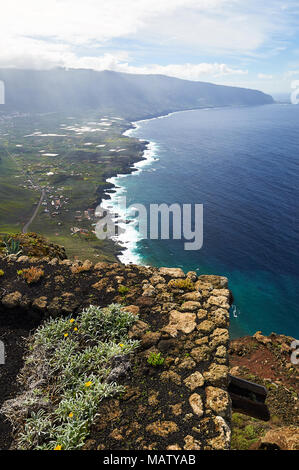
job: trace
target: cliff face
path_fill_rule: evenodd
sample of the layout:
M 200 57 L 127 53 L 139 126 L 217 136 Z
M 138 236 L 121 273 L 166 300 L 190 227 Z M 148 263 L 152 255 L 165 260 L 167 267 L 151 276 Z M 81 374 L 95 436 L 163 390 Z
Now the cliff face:
M 216 276 L 197 276 L 195 272 L 184 274 L 181 269 L 149 268 L 140 266 L 99 263 L 95 265 L 88 261 L 74 263 L 69 260 L 12 256 L 0 259 L 1 279 L 1 296 L 0 307 L 2 328 L 8 325 L 7 332 L 20 327 L 20 318 L 36 325 L 50 317 L 65 316 L 75 318 L 89 304 L 105 306 L 115 302 L 122 304 L 126 309 L 139 317 L 129 332 L 129 337 L 141 343 L 121 379 L 126 391 L 122 396 L 103 401 L 99 406 L 100 419 L 94 421 L 90 430 L 90 438 L 84 447 L 94 449 L 228 449 L 230 444 L 230 401 L 227 389 L 228 357 L 228 330 L 230 293 L 227 287 L 227 279 Z M 33 411 L 26 406 L 23 398 L 29 395 L 34 377 L 11 393 L 7 392 L 2 412 L 13 419 L 21 431 L 25 421 L 18 418 L 25 411 L 26 417 Z M 7 368 L 11 365 L 10 357 L 15 353 L 8 348 Z M 28 375 L 28 365 L 20 376 Z M 6 447 L 15 443 L 5 442 Z
M 0 448 L 18 448 L 18 435 L 32 411 L 52 412 L 62 398 L 53 393 L 56 398 L 45 403 L 31 394 L 41 380 L 39 367 L 30 367 L 36 327 L 47 324 L 49 317 L 64 319 L 66 323 L 79 321 L 82 310 L 91 304 L 105 307 L 114 303 L 122 304 L 122 309 L 137 317 L 128 333 L 130 341 L 139 341 L 139 349 L 121 359 L 111 358 L 111 372 L 120 385 L 125 387 L 124 392 L 100 402 L 98 408 L 99 416 L 91 422 L 84 449 L 182 449 L 187 450 L 210 449 L 283 449 L 299 449 L 298 392 L 298 367 L 290 362 L 290 345 L 294 338 L 273 334 L 266 338 L 259 331 L 253 336 L 229 341 L 229 310 L 232 297 L 228 287 L 228 279 L 217 276 L 198 276 L 195 272 L 183 273 L 181 269 L 158 268 L 128 265 L 72 261 L 64 258 L 64 253 L 52 246 L 47 257 L 20 255 L 0 256 L 0 337 L 6 347 L 6 363 L 0 367 L 1 410 L 0 417 Z M 231 401 L 227 390 L 228 373 L 265 386 L 268 390 L 267 404 L 271 415 L 270 421 L 266 423 L 231 411 Z M 42 378 L 43 386 L 50 392 L 56 377 L 47 368 Z M 11 426 L 4 416 L 9 416 L 17 430 L 12 440 Z M 30 343 L 23 341 L 32 331 Z M 84 336 L 79 346 L 84 347 Z M 58 253 L 63 255 L 59 258 L 54 255 Z

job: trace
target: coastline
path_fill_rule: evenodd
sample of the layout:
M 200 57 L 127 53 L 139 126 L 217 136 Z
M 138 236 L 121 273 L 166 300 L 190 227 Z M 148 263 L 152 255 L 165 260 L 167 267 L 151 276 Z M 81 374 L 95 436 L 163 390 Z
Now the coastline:
M 100 204 L 102 209 L 114 215 L 113 220 L 119 220 L 118 225 L 120 233 L 116 236 L 111 238 L 118 248 L 117 259 L 123 264 L 142 264 L 141 257 L 134 252 L 134 248 L 140 237 L 135 229 L 134 218 L 127 210 L 119 211 L 118 204 L 119 197 L 126 195 L 126 188 L 120 183 L 124 179 L 142 172 L 144 167 L 148 167 L 154 162 L 158 160 L 157 154 L 158 146 L 155 142 L 142 139 L 137 139 L 139 142 L 144 144 L 145 146 L 141 159 L 132 163 L 129 167 L 131 171 L 127 173 L 121 173 L 106 179 L 109 186 L 104 189 Z M 165 115 L 143 119 L 131 122 L 131 126 L 122 133 L 123 136 L 130 137 L 132 133 L 139 128 L 139 123 L 154 119 L 161 119 L 173 114 L 172 112 Z M 112 188 L 114 192 L 110 192 Z
M 143 171 L 143 168 L 149 166 L 154 162 L 159 160 L 157 153 L 159 147 L 156 142 L 137 138 L 141 144 L 145 146 L 141 159 L 131 163 L 128 167 L 128 173 L 119 173 L 114 176 L 109 176 L 106 180 L 107 185 L 102 190 L 100 196 L 100 202 L 101 208 L 108 212 L 115 214 L 114 221 L 119 220 L 118 224 L 121 234 L 111 238 L 117 248 L 116 257 L 121 264 L 143 264 L 140 256 L 134 252 L 137 242 L 141 239 L 138 233 L 134 228 L 134 217 L 126 211 L 115 211 L 119 197 L 124 196 L 126 192 L 125 187 L 120 183 L 123 179 L 137 174 Z M 174 114 L 194 111 L 216 109 L 213 106 L 209 107 L 202 107 L 168 112 L 165 114 L 138 119 L 135 121 L 131 121 L 130 126 L 121 134 L 130 138 L 132 133 L 140 127 L 140 123 L 157 119 L 163 119 L 169 117 Z M 129 223 L 121 221 L 126 218 Z
M 144 145 L 144 149 L 141 158 L 130 162 L 125 169 L 126 173 L 119 173 L 114 176 L 109 176 L 106 180 L 106 185 L 101 190 L 99 197 L 99 203 L 104 210 L 111 212 L 116 208 L 117 204 L 118 198 L 126 194 L 125 188 L 122 182 L 123 179 L 134 175 L 143 171 L 143 167 L 149 166 L 155 161 L 159 160 L 157 153 L 158 145 L 155 141 L 150 141 L 140 138 L 136 138 L 140 143 Z M 121 222 L 118 225 L 123 233 L 111 238 L 117 249 L 115 255 L 119 262 L 123 264 L 143 264 L 140 254 L 133 253 L 137 243 L 141 239 L 138 233 L 134 228 L 134 217 L 125 211 L 121 211 L 112 219 L 115 221 L 127 218 L 129 223 Z M 130 126 L 121 134 L 129 138 L 133 132 L 140 128 L 140 123 L 157 119 L 163 119 L 179 113 L 194 112 L 201 110 L 206 111 L 213 109 L 225 108 L 226 106 L 206 106 L 194 108 L 172 111 L 159 115 L 153 115 L 145 118 L 141 118 L 130 122 Z

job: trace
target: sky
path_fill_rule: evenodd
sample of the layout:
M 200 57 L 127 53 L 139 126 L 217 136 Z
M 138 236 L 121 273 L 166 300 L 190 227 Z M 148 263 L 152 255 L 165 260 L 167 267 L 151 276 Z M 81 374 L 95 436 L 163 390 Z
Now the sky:
M 259 89 L 269 93 L 291 93 L 293 80 L 299 80 L 299 0 L 84 0 L 11 0 L 0 3 L 0 67 L 47 69 L 59 66 L 69 68 L 89 68 L 97 70 L 111 70 L 129 73 L 157 73 L 190 80 L 209 81 L 215 83 Z

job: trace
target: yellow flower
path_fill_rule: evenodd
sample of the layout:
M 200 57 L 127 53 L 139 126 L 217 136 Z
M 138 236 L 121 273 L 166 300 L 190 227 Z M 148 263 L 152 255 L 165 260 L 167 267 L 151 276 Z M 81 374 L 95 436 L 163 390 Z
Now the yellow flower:
M 71 324 L 72 323 L 75 321 L 75 320 L 73 318 L 69 320 Z
M 124 346 L 124 344 L 120 343 L 119 346 L 123 348 Z
M 67 337 L 68 335 L 68 333 L 66 333 L 65 332 L 64 337 Z
M 76 327 L 75 326 L 74 331 L 78 331 L 78 328 Z
M 70 418 L 74 417 L 73 416 L 73 412 L 70 412 L 69 415 Z
M 91 383 L 93 382 L 89 381 L 85 383 L 85 387 L 89 387 L 93 384 Z
M 57 445 L 54 449 L 55 450 L 62 450 L 62 446 L 61 445 Z

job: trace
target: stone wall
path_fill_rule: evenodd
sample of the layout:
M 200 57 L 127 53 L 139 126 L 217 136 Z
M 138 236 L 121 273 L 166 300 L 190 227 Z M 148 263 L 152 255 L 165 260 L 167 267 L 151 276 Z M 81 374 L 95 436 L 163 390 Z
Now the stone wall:
M 105 306 L 113 302 L 121 303 L 139 317 L 130 332 L 130 336 L 140 340 L 140 347 L 129 375 L 123 379 L 127 392 L 121 399 L 104 402 L 99 413 L 99 421 L 94 424 L 90 439 L 85 448 L 108 449 L 228 449 L 230 445 L 230 423 L 231 405 L 227 390 L 228 378 L 229 310 L 231 298 L 226 277 L 199 275 L 190 271 L 186 276 L 180 268 L 157 268 L 127 265 L 99 263 L 94 266 L 89 260 L 83 263 L 57 259 L 18 257 L 9 258 L 0 258 L 0 323 L 4 324 L 8 317 L 18 319 L 22 315 L 38 322 L 50 316 L 65 315 L 75 315 L 80 310 L 90 304 Z M 149 364 L 147 359 L 153 354 L 163 356 L 163 364 L 157 367 Z M 27 270 L 32 268 L 39 272 L 38 279 L 32 282 Z

